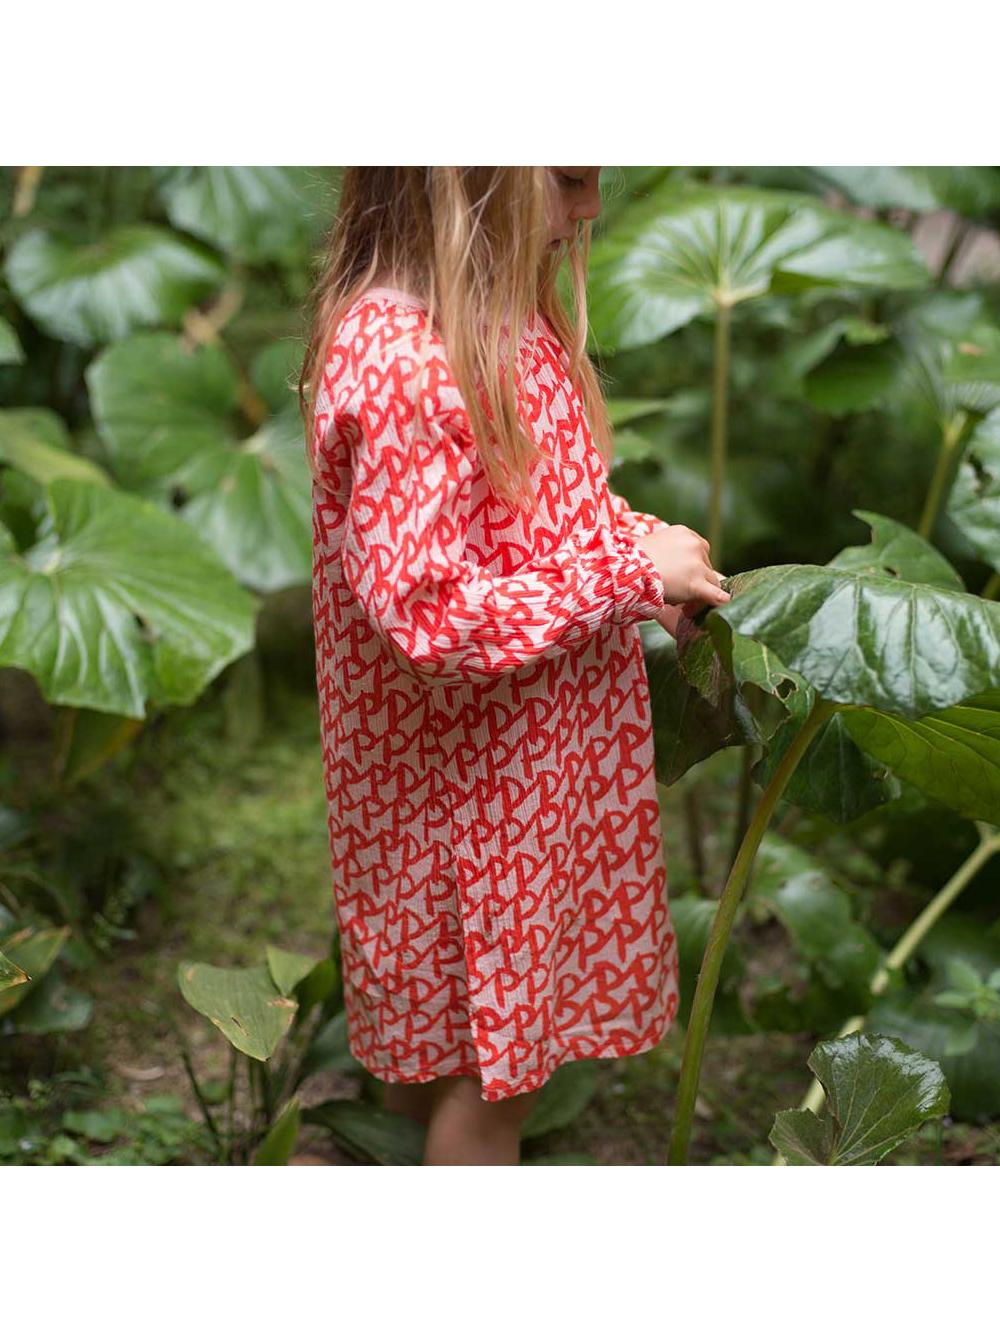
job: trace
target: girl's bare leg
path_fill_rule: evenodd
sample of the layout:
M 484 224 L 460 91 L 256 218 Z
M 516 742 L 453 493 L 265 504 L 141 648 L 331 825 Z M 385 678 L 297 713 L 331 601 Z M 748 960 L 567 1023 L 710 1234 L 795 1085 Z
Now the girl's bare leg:
M 383 1103 L 384 1109 L 399 1114 L 410 1116 L 426 1127 L 429 1123 L 432 1107 L 441 1079 L 435 1079 L 422 1083 L 387 1083 L 384 1090 Z
M 431 1113 L 425 1145 L 424 1165 L 520 1165 L 520 1134 L 521 1124 L 540 1095 L 540 1089 L 498 1101 L 489 1102 L 482 1098 L 480 1080 L 467 1076 L 453 1076 L 434 1080 L 438 1086 Z

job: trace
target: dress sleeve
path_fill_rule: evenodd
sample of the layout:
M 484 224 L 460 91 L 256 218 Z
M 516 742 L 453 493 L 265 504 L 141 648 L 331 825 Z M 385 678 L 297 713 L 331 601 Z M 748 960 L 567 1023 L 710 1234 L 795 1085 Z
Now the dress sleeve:
M 619 532 L 632 537 L 647 535 L 666 527 L 670 526 L 667 522 L 652 514 L 631 509 L 624 497 L 608 489 Z
M 341 551 L 344 578 L 368 619 L 405 671 L 427 684 L 481 682 L 579 646 L 607 622 L 624 624 L 651 618 L 664 606 L 663 583 L 651 558 L 609 525 L 567 539 L 547 554 L 535 555 L 511 575 L 495 575 L 465 556 L 472 483 L 477 464 L 466 413 L 458 390 L 441 358 L 430 358 L 421 395 L 426 420 L 419 420 L 411 371 L 420 357 L 382 351 L 377 366 L 365 366 L 354 414 L 353 484 Z

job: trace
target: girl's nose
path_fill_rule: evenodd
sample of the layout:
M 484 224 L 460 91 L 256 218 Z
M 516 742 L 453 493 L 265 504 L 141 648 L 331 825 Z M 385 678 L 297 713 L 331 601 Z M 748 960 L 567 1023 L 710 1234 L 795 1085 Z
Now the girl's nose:
M 575 204 L 571 215 L 574 221 L 579 219 L 588 220 L 594 220 L 599 216 L 601 209 L 601 201 L 599 187 L 595 185 L 584 197 Z

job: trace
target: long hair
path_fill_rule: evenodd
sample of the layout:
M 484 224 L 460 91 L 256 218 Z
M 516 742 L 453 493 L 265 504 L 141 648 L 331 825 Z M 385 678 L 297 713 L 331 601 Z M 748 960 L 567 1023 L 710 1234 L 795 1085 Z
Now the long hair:
M 595 443 L 610 466 L 614 444 L 598 372 L 586 353 L 587 323 L 585 291 L 591 221 L 579 220 L 574 238 L 553 251 L 547 247 L 545 195 L 547 167 L 374 166 L 344 168 L 339 207 L 319 260 L 319 272 L 308 302 L 306 352 L 298 384 L 299 405 L 306 425 L 307 456 L 312 477 L 318 479 L 311 422 L 329 346 L 343 315 L 358 296 L 376 280 L 410 293 L 427 308 L 426 327 L 439 329 L 451 372 L 464 400 L 479 459 L 494 491 L 514 504 L 537 504 L 528 470 L 541 451 L 520 417 L 514 356 L 502 356 L 505 323 L 514 344 L 530 313 L 544 314 L 568 355 L 569 373 L 580 396 Z M 559 266 L 568 257 L 575 314 L 566 313 L 556 287 Z

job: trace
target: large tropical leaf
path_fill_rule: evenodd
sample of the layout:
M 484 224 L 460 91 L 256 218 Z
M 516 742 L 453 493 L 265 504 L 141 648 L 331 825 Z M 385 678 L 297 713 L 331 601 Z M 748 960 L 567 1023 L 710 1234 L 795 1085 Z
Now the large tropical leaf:
M 0 553 L 0 663 L 31 672 L 48 702 L 143 718 L 147 703 L 190 705 L 223 668 L 252 648 L 257 601 L 221 567 L 210 549 L 186 525 L 151 503 L 94 483 L 62 478 L 48 487 L 49 523 L 43 538 L 28 551 Z
M 919 212 L 947 209 L 978 216 L 1000 206 L 1000 172 L 993 166 L 957 166 L 819 166 L 805 169 L 821 187 L 835 187 L 856 204 L 871 208 L 903 208 Z
M 655 341 L 697 317 L 771 291 L 821 284 L 899 289 L 926 285 L 929 274 L 910 237 L 898 230 L 827 207 L 809 195 L 741 187 L 715 187 L 667 182 L 654 191 L 646 202 L 625 212 L 607 234 L 596 241 L 591 252 L 588 310 L 597 345 L 603 354 Z
M 86 346 L 110 342 L 146 325 L 177 325 L 187 310 L 219 287 L 226 276 L 223 264 L 197 242 L 147 223 L 117 227 L 92 245 L 80 246 L 35 227 L 12 244 L 5 266 L 5 276 L 17 300 L 40 326 L 53 337 Z
M 158 187 L 173 226 L 198 236 L 240 260 L 257 262 L 275 259 L 293 263 L 302 258 L 318 228 L 327 223 L 335 205 L 333 182 L 325 177 L 330 170 L 293 166 L 247 166 L 174 167 L 163 176 Z
M 181 992 L 191 1006 L 210 1020 L 236 1049 L 258 1060 L 268 1060 L 291 1025 L 297 1008 L 297 1001 L 282 994 L 274 984 L 267 965 L 239 968 L 225 968 L 183 961 L 178 964 L 177 974 Z
M 871 537 L 868 545 L 847 547 L 827 562 L 827 568 L 850 570 L 860 573 L 885 574 L 914 583 L 925 584 L 957 592 L 966 591 L 962 579 L 952 565 L 926 540 L 902 523 L 875 512 L 857 509 L 851 513 L 871 526 Z
M 109 447 L 113 469 L 125 486 L 173 507 L 212 546 L 224 564 L 244 585 L 264 593 L 309 582 L 311 564 L 310 480 L 305 458 L 301 415 L 294 404 L 277 416 L 266 417 L 253 433 L 243 437 L 233 428 L 240 402 L 240 386 L 234 365 L 219 346 L 189 349 L 167 334 L 140 334 L 107 348 L 89 367 L 87 375 L 96 422 Z
M 827 1114 L 822 1120 L 809 1109 L 778 1112 L 769 1139 L 791 1164 L 824 1165 L 874 1165 L 915 1132 L 928 1119 L 946 1114 L 949 1106 L 949 1092 L 940 1065 L 890 1036 L 857 1033 L 817 1044 L 807 1063 L 826 1091 Z
M 828 701 L 872 708 L 904 717 L 919 717 L 1000 685 L 1000 606 L 974 596 L 885 574 L 809 565 L 770 566 L 753 572 L 730 602 L 711 611 L 706 622 L 717 635 L 718 618 L 738 633 L 762 641 Z
M 898 717 L 865 709 L 849 708 L 837 715 L 855 742 L 899 777 L 966 817 L 1000 824 L 1000 689 L 995 689 L 919 718 Z

